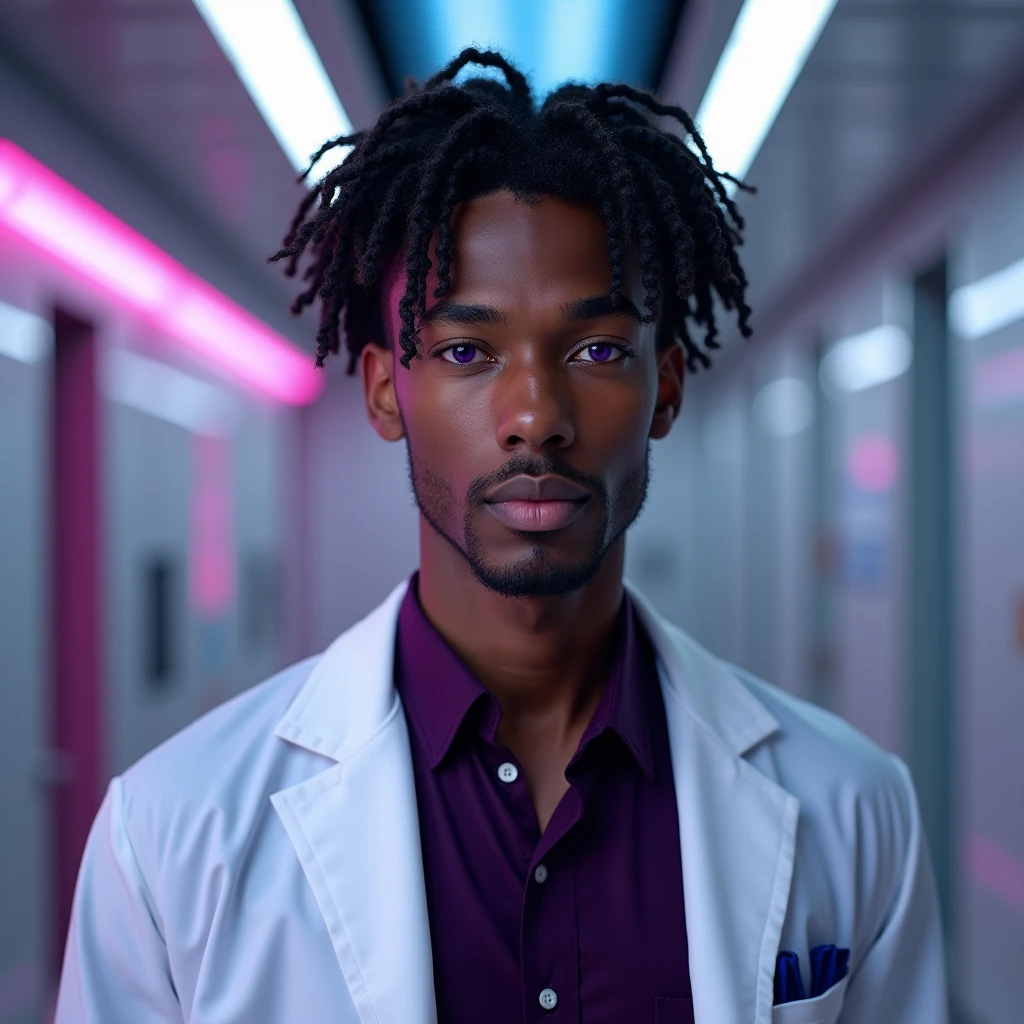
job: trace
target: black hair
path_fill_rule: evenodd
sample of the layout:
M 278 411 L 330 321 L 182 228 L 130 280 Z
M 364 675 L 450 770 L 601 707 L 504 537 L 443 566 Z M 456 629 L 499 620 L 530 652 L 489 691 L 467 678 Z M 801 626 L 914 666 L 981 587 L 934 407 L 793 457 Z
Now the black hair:
M 323 308 L 317 336 L 317 366 L 339 350 L 342 314 L 351 374 L 367 341 L 382 343 L 380 281 L 391 258 L 406 253 L 407 286 L 399 305 L 401 362 L 407 369 L 417 350 L 417 320 L 425 311 L 430 242 L 438 233 L 436 299 L 451 290 L 452 214 L 456 204 L 503 189 L 528 199 L 549 195 L 595 208 L 605 221 L 613 301 L 621 301 L 626 252 L 635 253 L 645 291 L 643 322 L 660 321 L 659 342 L 682 341 L 690 370 L 711 365 L 710 351 L 719 348 L 713 296 L 736 313 L 740 334 L 750 337 L 745 275 L 737 255 L 744 224 L 725 182 L 747 187 L 715 167 L 692 120 L 680 107 L 664 104 L 648 93 L 625 84 L 563 85 L 535 108 L 526 78 L 499 53 L 468 48 L 426 83 L 388 105 L 371 130 L 329 140 L 313 157 L 303 181 L 319 158 L 337 146 L 355 148 L 305 196 L 273 261 L 286 260 L 286 274 L 295 275 L 304 252 L 312 257 L 302 276 L 308 284 L 291 306 L 296 315 L 319 297 Z M 455 76 L 469 63 L 501 69 L 507 85 L 479 76 L 454 85 Z M 673 118 L 691 139 L 696 153 L 681 137 L 658 126 L 657 118 Z M 704 329 L 701 345 L 690 335 L 688 320 Z

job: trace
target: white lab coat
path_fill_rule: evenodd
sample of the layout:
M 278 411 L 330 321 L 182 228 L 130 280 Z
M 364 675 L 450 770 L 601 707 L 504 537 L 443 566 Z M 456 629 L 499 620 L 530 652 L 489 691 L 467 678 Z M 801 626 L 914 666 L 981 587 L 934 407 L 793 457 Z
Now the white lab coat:
M 342 635 L 321 656 L 304 661 L 207 714 L 112 781 L 90 836 L 79 876 L 58 999 L 57 1024 L 435 1024 L 430 938 L 407 723 L 392 682 L 394 635 L 404 582 L 371 615 Z M 723 664 L 632 594 L 658 654 L 678 804 L 693 1003 L 698 1024 L 947 1024 L 946 986 L 936 897 L 911 780 L 904 765 L 833 716 Z M 773 980 L 778 950 L 796 950 L 807 975 L 810 948 L 824 942 L 852 949 L 849 976 L 817 999 L 773 1007 Z

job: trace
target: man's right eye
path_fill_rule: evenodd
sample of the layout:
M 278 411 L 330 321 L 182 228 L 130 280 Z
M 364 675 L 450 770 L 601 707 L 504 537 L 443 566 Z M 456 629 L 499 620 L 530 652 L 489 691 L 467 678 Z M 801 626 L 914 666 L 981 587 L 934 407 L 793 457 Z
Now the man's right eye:
M 470 344 L 457 344 L 444 349 L 439 355 L 445 361 L 459 365 L 468 365 L 481 362 L 487 357 L 477 346 Z

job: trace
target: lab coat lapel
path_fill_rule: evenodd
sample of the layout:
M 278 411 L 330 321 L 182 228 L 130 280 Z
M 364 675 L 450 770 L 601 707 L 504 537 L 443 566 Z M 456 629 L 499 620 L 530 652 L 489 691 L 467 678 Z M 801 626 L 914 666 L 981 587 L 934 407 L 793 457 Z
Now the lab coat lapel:
M 394 639 L 398 608 L 405 590 L 404 583 L 372 615 L 342 636 L 327 650 L 276 731 L 281 738 L 321 754 L 337 763 L 302 783 L 271 796 L 319 906 L 354 1003 L 363 1024 L 436 1024 L 430 941 L 414 781 L 406 721 L 392 681 Z
M 277 736 L 333 761 L 319 774 L 271 797 L 319 906 L 354 1003 L 364 1024 L 436 1024 L 431 952 L 414 781 L 406 721 L 393 687 L 393 650 L 398 610 L 407 585 L 403 582 L 375 612 L 337 640 L 324 655 L 277 728 Z M 660 616 L 631 588 L 631 594 L 657 651 L 667 718 L 678 807 L 691 982 L 696 1024 L 771 1024 L 774 966 L 789 897 L 799 806 L 797 799 L 745 762 L 744 755 L 779 728 L 776 720 L 727 668 Z
M 696 1024 L 771 1024 L 774 970 L 792 879 L 799 801 L 750 765 L 742 756 L 778 729 L 778 722 L 726 667 L 653 611 L 638 594 L 632 593 L 658 654 L 668 726 L 679 817 L 691 984 Z

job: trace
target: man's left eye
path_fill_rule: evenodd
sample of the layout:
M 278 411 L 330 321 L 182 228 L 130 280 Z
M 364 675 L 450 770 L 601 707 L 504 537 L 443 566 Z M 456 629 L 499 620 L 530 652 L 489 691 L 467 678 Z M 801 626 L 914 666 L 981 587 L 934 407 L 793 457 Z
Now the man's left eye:
M 620 361 L 625 357 L 624 351 L 616 345 L 604 342 L 592 344 L 581 350 L 574 357 L 581 362 L 604 363 Z
M 486 356 L 477 346 L 470 344 L 460 344 L 449 347 L 440 353 L 442 360 L 459 365 L 466 365 L 482 361 Z

